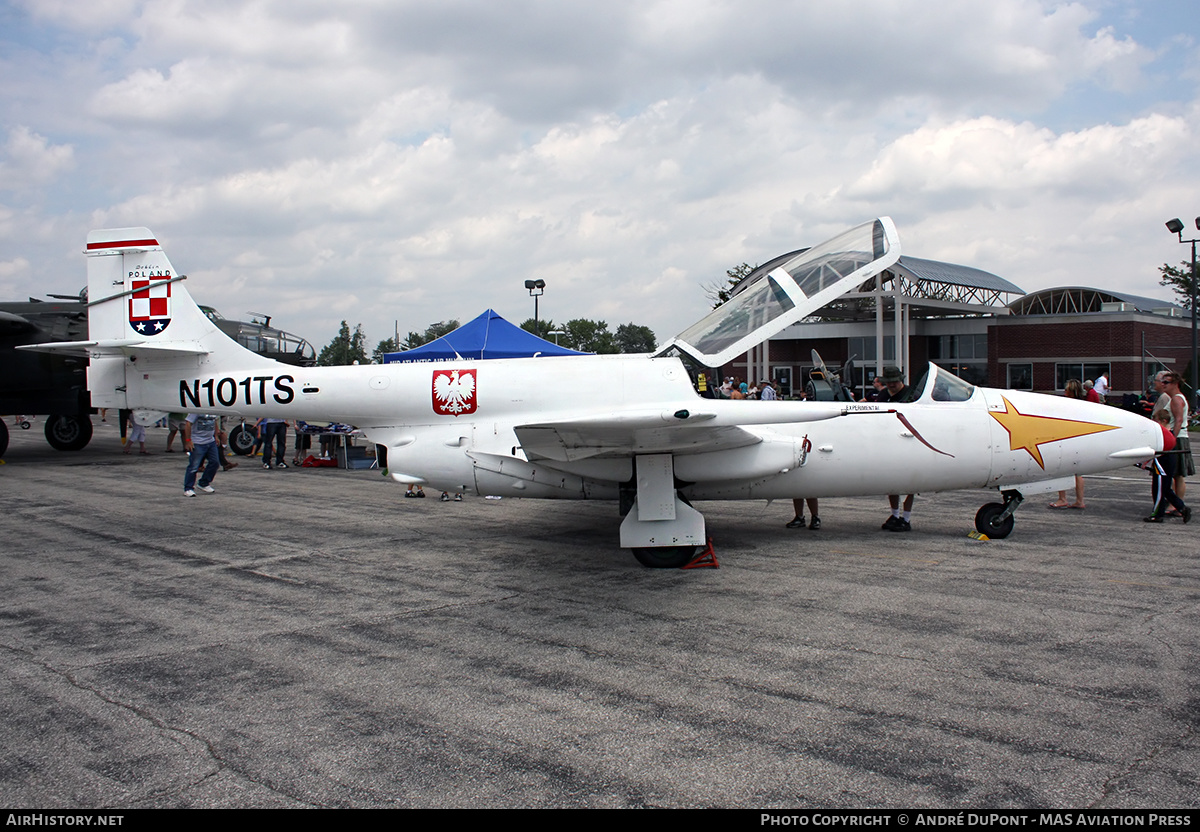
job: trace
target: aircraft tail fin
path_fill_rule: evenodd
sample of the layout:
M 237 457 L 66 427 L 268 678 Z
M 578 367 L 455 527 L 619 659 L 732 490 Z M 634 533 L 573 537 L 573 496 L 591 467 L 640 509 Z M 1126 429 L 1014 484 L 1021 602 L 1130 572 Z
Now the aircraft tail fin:
M 88 266 L 89 382 L 93 407 L 139 407 L 129 394 L 130 374 L 146 369 L 199 371 L 210 362 L 233 361 L 246 367 L 273 363 L 243 348 L 219 330 L 194 301 L 183 284 L 185 278 L 178 274 L 148 228 L 95 229 L 88 234 L 86 253 Z

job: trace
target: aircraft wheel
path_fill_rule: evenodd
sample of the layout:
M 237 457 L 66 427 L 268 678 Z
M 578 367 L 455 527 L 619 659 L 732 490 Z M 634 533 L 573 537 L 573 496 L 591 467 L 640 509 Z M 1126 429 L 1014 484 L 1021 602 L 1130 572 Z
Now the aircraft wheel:
M 93 427 L 88 416 L 78 416 L 52 415 L 47 418 L 45 429 L 45 434 L 47 441 L 54 449 L 62 451 L 76 451 L 81 450 L 89 443 L 93 433 Z
M 2 457 L 7 448 L 9 440 L 9 433 L 7 425 L 0 418 L 0 457 Z
M 253 449 L 255 438 L 253 431 L 244 424 L 240 424 L 229 432 L 229 441 L 230 447 L 235 454 L 243 456 L 249 455 Z
M 633 548 L 634 555 L 643 566 L 650 568 L 681 568 L 694 558 L 696 550 L 696 546 L 675 546 L 671 547 L 653 547 Z
M 1001 521 L 1000 517 L 1006 506 L 1001 503 L 988 503 L 981 507 L 976 516 L 975 523 L 977 531 L 993 539 L 1002 539 L 1007 537 L 1013 530 L 1015 523 L 1015 517 L 1011 515 Z

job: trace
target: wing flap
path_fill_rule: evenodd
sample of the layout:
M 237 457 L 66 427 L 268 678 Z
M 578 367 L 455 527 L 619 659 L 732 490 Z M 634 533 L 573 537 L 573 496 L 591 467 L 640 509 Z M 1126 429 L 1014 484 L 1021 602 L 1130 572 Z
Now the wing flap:
M 567 462 L 600 457 L 625 457 L 651 453 L 698 454 L 749 446 L 763 442 L 763 437 L 752 426 L 788 425 L 837 417 L 846 414 L 845 403 L 776 402 L 772 403 L 704 400 L 702 412 L 687 409 L 698 405 L 695 400 L 676 410 L 618 412 L 579 419 L 561 420 L 524 425 L 514 428 L 527 457 Z
M 762 442 L 760 437 L 740 427 L 698 424 L 694 426 L 663 426 L 632 428 L 627 425 L 600 426 L 596 424 L 559 423 L 544 425 L 532 425 L 517 427 L 516 432 L 522 448 L 528 457 L 568 462 L 599 457 L 614 457 L 658 453 L 686 454 L 748 446 Z

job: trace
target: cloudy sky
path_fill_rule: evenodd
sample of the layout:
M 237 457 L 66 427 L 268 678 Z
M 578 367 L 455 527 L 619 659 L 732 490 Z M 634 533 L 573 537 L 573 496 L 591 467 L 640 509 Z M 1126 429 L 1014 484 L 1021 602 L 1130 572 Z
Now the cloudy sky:
M 362 323 L 371 342 L 454 316 L 464 321 L 490 306 L 517 323 L 533 313 L 524 279 L 545 279 L 542 314 L 559 322 L 578 316 L 649 325 L 663 341 L 705 312 L 704 284 L 720 282 L 731 265 L 761 262 L 881 214 L 895 218 L 906 254 L 986 268 L 1029 291 L 1056 285 L 1090 285 L 1167 298 L 1155 267 L 1189 256 L 1162 223 L 1200 215 L 1200 5 L 1195 0 L 1044 2 L 1029 0 L 863 0 L 853 2 L 718 0 L 473 0 L 248 0 L 0 0 L 0 299 L 79 291 L 86 278 L 81 248 L 90 228 L 145 225 L 157 235 L 194 296 L 233 317 L 259 311 L 320 346 L 333 336 L 341 319 Z

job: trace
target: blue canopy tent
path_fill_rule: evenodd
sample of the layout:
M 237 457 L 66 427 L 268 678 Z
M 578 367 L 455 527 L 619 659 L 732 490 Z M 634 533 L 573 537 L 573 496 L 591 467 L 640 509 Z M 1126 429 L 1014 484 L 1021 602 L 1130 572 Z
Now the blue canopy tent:
M 555 345 L 510 323 L 489 308 L 476 318 L 444 336 L 412 350 L 384 354 L 384 363 L 398 363 L 471 359 L 486 359 L 551 356 L 582 355 L 586 354 Z

